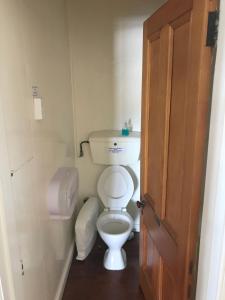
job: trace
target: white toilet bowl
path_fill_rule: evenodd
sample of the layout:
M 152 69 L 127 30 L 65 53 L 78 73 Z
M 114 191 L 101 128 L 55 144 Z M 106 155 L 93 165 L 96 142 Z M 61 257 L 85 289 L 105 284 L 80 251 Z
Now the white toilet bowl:
M 103 212 L 99 217 L 97 221 L 97 228 L 100 235 L 103 240 L 107 245 L 109 247 L 105 254 L 104 259 L 104 267 L 109 270 L 121 270 L 125 268 L 127 263 L 126 257 L 126 253 L 122 247 L 127 240 L 133 228 L 133 220 L 131 216 L 127 212 L 115 211 L 112 210 L 107 212 Z
M 100 235 L 109 248 L 106 252 L 104 258 L 104 265 L 106 269 L 113 270 L 120 270 L 126 268 L 126 255 L 122 247 L 127 240 L 133 228 L 133 219 L 126 211 L 126 207 L 132 198 L 134 193 L 134 181 L 129 171 L 129 167 L 135 164 L 139 161 L 140 153 L 140 132 L 130 132 L 128 136 L 123 136 L 119 130 L 104 130 L 102 131 L 97 131 L 90 134 L 89 139 L 92 157 L 94 163 L 104 165 L 111 165 L 103 171 L 98 180 L 97 189 L 99 197 L 105 208 L 105 212 L 101 214 L 97 221 L 97 228 Z
M 106 252 L 104 258 L 104 267 L 109 270 L 120 270 L 126 268 L 126 254 L 122 247 L 127 240 L 133 228 L 133 219 L 126 211 L 126 207 L 133 194 L 134 188 L 132 177 L 124 167 L 120 166 L 112 166 L 106 168 L 100 176 L 98 183 L 98 193 L 105 207 L 105 211 L 100 216 L 97 221 L 97 228 L 100 235 L 109 248 Z

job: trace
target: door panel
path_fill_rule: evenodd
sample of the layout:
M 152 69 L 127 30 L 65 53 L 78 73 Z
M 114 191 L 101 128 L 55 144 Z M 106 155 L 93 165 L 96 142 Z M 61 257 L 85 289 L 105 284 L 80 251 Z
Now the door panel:
M 145 204 L 142 214 L 140 256 L 141 260 L 140 271 L 140 284 L 143 290 L 146 300 L 189 300 L 193 275 L 191 266 L 195 261 L 199 216 L 205 167 L 204 156 L 206 149 L 206 138 L 208 130 L 209 100 L 208 101 L 212 53 L 205 45 L 207 26 L 207 17 L 213 1 L 203 0 L 183 1 L 170 0 L 144 23 L 143 80 L 142 115 L 142 141 L 141 194 Z
M 168 270 L 166 265 L 164 263 L 163 268 L 163 270 L 162 275 L 163 273 L 162 284 L 162 299 L 165 300 L 173 300 L 175 296 L 176 287 L 175 284 L 173 277 L 171 276 L 169 271 Z
M 148 132 L 151 133 L 148 137 L 148 177 L 147 194 L 151 196 L 149 200 L 157 213 L 161 216 L 164 214 L 165 206 L 166 185 L 167 169 L 166 170 L 167 162 L 167 150 L 169 127 L 170 103 L 171 81 L 171 63 L 173 42 L 172 37 L 172 31 L 170 26 L 167 26 L 160 31 L 149 38 L 148 46 L 150 67 L 149 72 L 149 91 L 148 100 L 149 104 L 148 127 Z
M 159 276 L 158 267 L 157 267 L 160 262 L 160 257 L 157 250 L 154 246 L 154 242 L 152 240 L 150 236 L 148 236 L 147 243 L 148 241 L 148 245 L 146 245 L 152 249 L 152 251 L 147 254 L 147 265 L 146 274 L 148 274 L 149 280 L 151 283 L 152 292 L 154 293 L 154 292 L 159 290 Z
M 183 207 L 183 202 L 180 200 L 182 196 L 182 182 L 184 174 L 184 167 L 183 169 L 184 162 L 185 140 L 186 118 L 186 86 L 187 78 L 188 56 L 189 28 L 189 22 L 175 29 L 174 30 L 174 45 L 173 54 L 174 52 L 173 67 L 172 89 L 171 98 L 170 124 L 169 137 L 170 135 L 169 144 L 167 174 L 167 189 L 165 207 L 165 221 L 170 227 L 174 235 L 178 234 L 180 227 L 179 225 L 181 221 L 181 211 Z
M 160 79 L 159 64 L 160 58 L 159 54 L 160 46 L 160 41 L 158 37 L 156 40 L 149 42 L 149 55 L 151 63 L 150 68 L 150 74 L 154 74 L 154 77 L 150 75 L 150 83 L 149 81 L 150 89 L 150 93 L 152 101 L 149 101 L 149 109 L 152 113 L 149 116 L 149 121 L 148 130 L 153 134 L 149 137 L 148 146 L 148 150 L 151 155 L 149 155 L 149 167 L 150 165 L 148 176 L 148 188 L 149 194 L 151 194 L 153 199 L 157 199 L 157 203 L 160 203 L 161 197 L 161 177 L 162 170 L 158 166 L 161 160 L 161 154 L 158 150 L 161 142 L 161 129 L 159 125 L 160 117 L 161 112 L 158 110 L 159 102 L 159 77 Z M 160 207 L 156 207 L 157 210 L 160 210 Z

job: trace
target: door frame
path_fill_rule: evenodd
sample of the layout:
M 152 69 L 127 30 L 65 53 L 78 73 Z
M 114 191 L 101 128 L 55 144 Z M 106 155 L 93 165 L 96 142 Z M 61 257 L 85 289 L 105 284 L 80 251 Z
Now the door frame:
M 200 250 L 196 300 L 220 300 L 224 299 L 225 269 L 225 248 L 224 244 L 225 238 L 225 186 L 224 184 L 225 172 L 225 88 L 224 84 L 225 72 L 225 1 L 221 1 L 220 6 L 220 16 L 219 31 L 213 88 L 212 97 L 212 105 L 210 126 L 209 143 L 207 162 L 204 203 L 200 243 Z

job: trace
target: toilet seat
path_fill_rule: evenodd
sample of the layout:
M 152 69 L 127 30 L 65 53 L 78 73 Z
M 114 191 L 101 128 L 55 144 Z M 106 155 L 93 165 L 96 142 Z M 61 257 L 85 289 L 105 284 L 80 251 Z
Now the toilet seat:
M 97 229 L 105 234 L 109 235 L 114 236 L 120 235 L 128 232 L 130 233 L 133 227 L 133 220 L 131 216 L 128 213 L 120 211 L 112 211 L 108 212 L 103 212 L 99 217 L 97 221 Z
M 98 181 L 97 188 L 99 196 L 105 207 L 111 210 L 120 210 L 126 207 L 132 196 L 134 191 L 134 186 L 132 178 L 128 171 L 124 167 L 120 166 L 110 166 L 105 169 L 100 176 Z

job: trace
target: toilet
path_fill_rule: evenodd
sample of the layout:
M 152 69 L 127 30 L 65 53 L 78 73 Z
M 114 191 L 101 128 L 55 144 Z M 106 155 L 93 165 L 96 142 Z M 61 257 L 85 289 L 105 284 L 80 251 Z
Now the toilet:
M 92 133 L 89 138 L 92 156 L 94 162 L 100 164 L 110 165 L 103 170 L 98 180 L 97 187 L 98 195 L 104 206 L 104 210 L 100 215 L 97 221 L 97 229 L 101 237 L 108 247 L 105 253 L 103 263 L 105 268 L 109 270 L 121 270 L 125 268 L 127 264 L 126 252 L 123 247 L 133 229 L 133 220 L 126 208 L 134 193 L 134 184 L 131 176 L 125 166 L 137 162 L 139 158 L 140 148 L 140 136 L 138 132 L 133 132 L 127 137 L 121 136 L 119 131 L 102 131 Z

